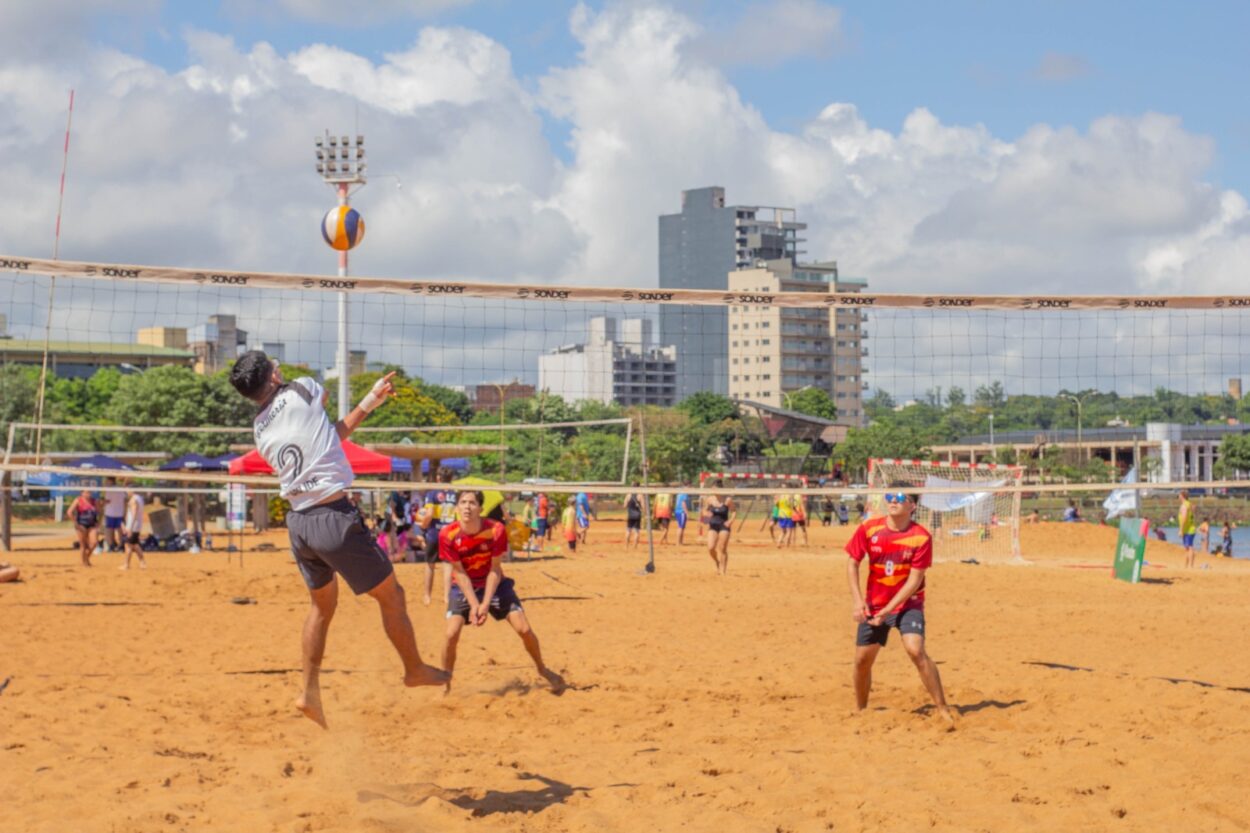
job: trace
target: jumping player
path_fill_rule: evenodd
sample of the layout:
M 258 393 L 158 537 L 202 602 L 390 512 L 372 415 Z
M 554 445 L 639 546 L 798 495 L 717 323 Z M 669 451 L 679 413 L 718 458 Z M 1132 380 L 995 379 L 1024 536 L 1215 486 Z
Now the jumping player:
M 405 686 L 446 685 L 451 675 L 422 662 L 402 591 L 387 556 L 370 535 L 359 512 L 346 497 L 354 478 L 341 443 L 394 392 L 391 373 L 380 379 L 353 410 L 336 424 L 331 422 L 323 409 L 329 395 L 315 379 L 305 377 L 286 383 L 277 364 L 260 351 L 248 351 L 236 361 L 229 377 L 235 389 L 260 407 L 253 424 L 257 450 L 281 478 L 281 495 L 292 503 L 286 522 L 293 554 L 310 594 L 311 605 L 303 630 L 303 690 L 296 702 L 297 709 L 324 728 L 326 724 L 319 681 L 329 627 L 337 606 L 338 586 L 336 575 L 341 575 L 355 594 L 368 594 L 379 604 L 384 630 L 403 662 Z
M 465 624 L 484 625 L 488 615 L 497 620 L 507 620 L 519 636 L 540 674 L 557 693 L 564 688 L 563 678 L 544 664 L 538 639 L 530 626 L 514 587 L 513 580 L 504 576 L 501 563 L 508 546 L 504 523 L 482 517 L 483 492 L 477 491 L 461 491 L 457 504 L 458 519 L 440 532 L 439 541 L 440 558 L 451 564 L 454 583 L 447 609 L 447 626 L 443 663 L 449 673 L 454 670 L 458 641 Z
M 858 624 L 853 679 L 858 710 L 866 708 L 871 688 L 872 667 L 880 648 L 886 644 L 891 628 L 898 628 L 905 649 L 912 660 L 941 717 L 954 729 L 954 718 L 946 702 L 938 668 L 925 650 L 924 589 L 925 574 L 932 562 L 932 539 L 927 529 L 911 520 L 919 498 L 901 491 L 884 494 L 885 517 L 871 519 L 860 524 L 847 544 L 847 576 L 851 592 L 853 620 Z M 866 600 L 861 592 L 859 566 L 866 557 L 870 563 Z

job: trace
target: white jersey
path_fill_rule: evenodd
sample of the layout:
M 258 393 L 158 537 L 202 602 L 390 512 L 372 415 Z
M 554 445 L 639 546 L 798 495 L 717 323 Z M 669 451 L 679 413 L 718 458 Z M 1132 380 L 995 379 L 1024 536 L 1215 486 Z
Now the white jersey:
M 144 516 L 144 500 L 141 495 L 135 494 L 127 504 L 124 526 L 125 530 L 129 533 L 141 533 L 142 527 Z
M 105 503 L 104 514 L 106 518 L 123 518 L 126 511 L 126 502 L 125 491 L 121 489 L 113 489 L 111 488 L 104 491 Z
M 335 493 L 348 489 L 353 484 L 353 474 L 334 425 L 327 416 L 322 403 L 324 388 L 312 378 L 303 377 L 282 387 L 254 420 L 254 435 L 257 450 L 281 479 L 281 496 L 290 501 L 293 509 L 297 511 L 317 505 Z

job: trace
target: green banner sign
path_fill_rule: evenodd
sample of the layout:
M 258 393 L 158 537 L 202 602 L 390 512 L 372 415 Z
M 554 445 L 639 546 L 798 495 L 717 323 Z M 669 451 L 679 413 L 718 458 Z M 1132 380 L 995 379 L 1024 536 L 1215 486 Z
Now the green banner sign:
M 1119 530 L 1113 567 L 1113 575 L 1116 579 L 1136 583 L 1140 581 L 1148 533 L 1149 521 L 1125 516 L 1120 519 Z

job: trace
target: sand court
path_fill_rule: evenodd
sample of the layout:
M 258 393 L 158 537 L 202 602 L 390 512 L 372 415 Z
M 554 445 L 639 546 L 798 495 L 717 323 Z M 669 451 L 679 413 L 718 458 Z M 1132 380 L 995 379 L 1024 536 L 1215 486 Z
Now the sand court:
M 379 626 L 375 603 L 343 593 L 329 640 L 323 680 L 329 732 L 294 712 L 306 593 L 275 532 L 266 536 L 279 550 L 247 553 L 242 568 L 223 554 L 152 554 L 148 571 L 118 572 L 114 555 L 79 570 L 67 539 L 22 539 L 10 560 L 22 567 L 24 582 L 0 587 L 4 648 L 0 658 L 0 768 L 11 798 L 0 805 L 0 830 L 514 831 L 685 830 L 731 831 L 1088 829 L 1093 830 L 1250 830 L 1250 657 L 1240 643 L 1250 624 L 1250 563 L 1201 557 L 1199 570 L 1181 571 L 1179 548 L 1150 541 L 1144 584 L 1124 585 L 1108 577 L 1115 531 L 1084 524 L 1024 526 L 1025 567 L 935 563 L 927 589 L 928 642 L 960 720 L 957 733 L 943 733 L 895 632 L 878 660 L 869 710 L 855 713 L 849 673 L 854 639 L 840 548 L 851 528 L 815 528 L 811 547 L 778 552 L 753 528 L 731 549 L 730 576 L 719 580 L 702 546 L 657 548 L 657 575 L 637 576 L 646 549 L 623 551 L 623 524 L 599 523 L 576 556 L 555 552 L 508 565 L 551 666 L 565 674 L 571 687 L 557 697 L 540 681 L 512 630 L 500 622 L 465 630 L 452 693 L 402 687 L 400 665 Z M 398 565 L 423 656 L 437 661 L 444 624 L 442 607 L 420 604 L 420 565 Z

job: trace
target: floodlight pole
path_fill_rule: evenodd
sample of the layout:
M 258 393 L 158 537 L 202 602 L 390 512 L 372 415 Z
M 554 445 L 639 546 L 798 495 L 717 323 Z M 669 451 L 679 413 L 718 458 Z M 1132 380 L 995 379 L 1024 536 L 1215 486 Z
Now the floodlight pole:
M 348 136 L 336 137 L 327 132 L 315 139 L 317 164 L 316 168 L 325 183 L 335 187 L 340 207 L 350 206 L 350 185 L 364 186 L 366 165 L 363 134 L 356 134 L 354 143 L 350 142 Z M 339 290 L 337 299 L 338 315 L 338 340 L 336 354 L 339 375 L 338 384 L 338 419 L 344 419 L 351 410 L 348 338 L 348 302 L 346 290 Z M 348 274 L 348 250 L 339 251 L 338 264 L 338 277 L 344 280 Z
M 339 370 L 338 389 L 338 418 L 341 420 L 346 418 L 350 410 L 350 384 L 348 368 L 349 359 L 348 342 L 348 301 L 346 291 L 340 290 L 338 294 L 337 304 L 338 308 L 338 331 L 337 362 Z M 338 276 L 344 280 L 348 274 L 348 250 L 339 252 Z M 348 183 L 340 181 L 337 185 L 339 204 L 345 207 L 349 204 Z

